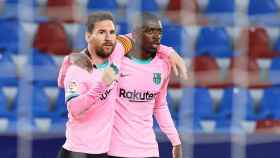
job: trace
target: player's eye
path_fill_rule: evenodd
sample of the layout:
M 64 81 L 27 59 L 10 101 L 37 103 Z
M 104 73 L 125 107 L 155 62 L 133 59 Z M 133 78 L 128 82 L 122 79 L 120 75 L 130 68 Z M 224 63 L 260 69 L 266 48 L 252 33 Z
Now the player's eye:
M 106 32 L 103 30 L 98 31 L 99 34 L 104 34 Z
M 110 33 L 111 34 L 116 34 L 116 31 L 115 30 L 111 30 Z
M 152 34 L 153 32 L 153 30 L 148 28 L 143 31 L 148 34 Z
M 144 32 L 148 34 L 162 34 L 162 29 L 152 28 L 147 28 L 147 30 L 146 28 Z

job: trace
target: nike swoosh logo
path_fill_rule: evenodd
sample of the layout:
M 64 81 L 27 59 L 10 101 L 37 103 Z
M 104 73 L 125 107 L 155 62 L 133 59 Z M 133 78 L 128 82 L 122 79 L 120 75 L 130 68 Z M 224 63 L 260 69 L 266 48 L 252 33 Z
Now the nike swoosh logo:
M 130 75 L 128 74 L 122 74 L 121 72 L 120 77 L 126 77 Z

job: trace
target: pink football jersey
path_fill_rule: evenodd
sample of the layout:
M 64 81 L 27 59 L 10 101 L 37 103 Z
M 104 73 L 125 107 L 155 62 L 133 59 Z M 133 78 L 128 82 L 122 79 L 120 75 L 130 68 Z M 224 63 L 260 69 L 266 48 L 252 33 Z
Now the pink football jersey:
M 119 67 L 121 58 L 123 57 L 123 49 L 118 43 L 115 49 L 109 60 L 102 65 L 96 65 L 97 67 L 91 73 L 73 64 L 66 65 L 64 71 L 60 71 L 61 73 L 65 73 L 63 78 L 58 78 L 64 83 L 65 93 L 65 98 L 67 103 L 68 115 L 68 120 L 66 126 L 66 142 L 62 147 L 70 151 L 94 154 L 106 153 L 109 149 L 114 118 L 116 95 L 116 81 L 112 84 L 108 86 L 103 82 L 101 81 L 103 69 L 114 64 L 118 69 Z
M 118 86 L 118 94 L 115 118 L 111 144 L 109 152 L 109 155 L 121 157 L 132 157 L 136 158 L 149 157 L 158 157 L 159 155 L 158 146 L 152 126 L 153 126 L 153 114 L 158 122 L 162 131 L 167 135 L 173 145 L 177 145 L 181 143 L 169 111 L 166 100 L 167 89 L 170 70 L 170 66 L 161 56 L 162 53 L 158 53 L 155 58 L 149 61 L 141 61 L 124 57 L 121 64 L 121 69 L 120 78 Z

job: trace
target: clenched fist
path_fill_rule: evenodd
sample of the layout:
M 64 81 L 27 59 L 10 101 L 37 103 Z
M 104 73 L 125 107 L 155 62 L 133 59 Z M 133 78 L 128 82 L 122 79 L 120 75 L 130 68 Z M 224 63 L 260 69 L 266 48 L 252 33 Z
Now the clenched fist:
M 117 80 L 118 73 L 118 69 L 115 65 L 111 64 L 113 65 L 109 65 L 111 66 L 107 68 L 103 71 L 102 80 L 103 81 L 108 85 L 109 85 L 115 80 Z
M 69 60 L 71 63 L 76 65 L 88 71 L 89 72 L 91 72 L 93 68 L 93 66 L 91 62 L 89 57 L 85 54 L 81 53 L 73 53 L 69 55 Z

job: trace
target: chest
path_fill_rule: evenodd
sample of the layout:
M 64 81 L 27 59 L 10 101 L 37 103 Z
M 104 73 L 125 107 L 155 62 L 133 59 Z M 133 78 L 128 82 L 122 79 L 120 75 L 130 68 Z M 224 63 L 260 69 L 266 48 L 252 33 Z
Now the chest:
M 136 90 L 145 91 L 150 91 L 154 93 L 159 91 L 167 77 L 167 71 L 165 68 L 164 63 L 159 62 L 155 63 L 145 64 L 140 64 L 134 63 L 130 61 L 124 60 L 122 63 L 121 67 L 121 71 L 119 81 L 119 87 L 125 89 L 132 90 L 132 91 Z

